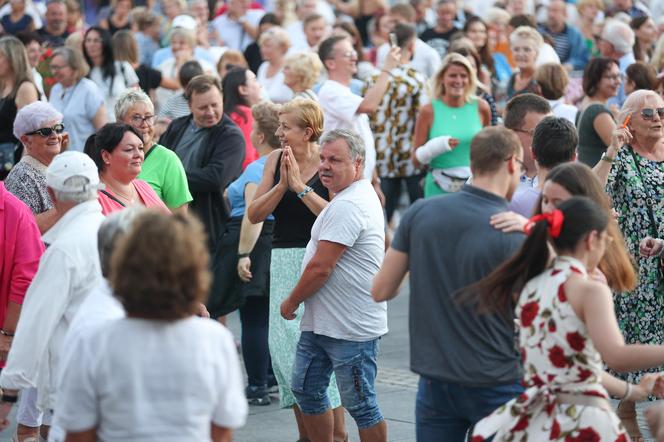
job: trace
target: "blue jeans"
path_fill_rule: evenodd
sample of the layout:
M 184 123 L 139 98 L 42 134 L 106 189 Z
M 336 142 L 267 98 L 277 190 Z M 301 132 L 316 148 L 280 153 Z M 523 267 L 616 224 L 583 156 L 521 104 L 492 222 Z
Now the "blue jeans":
M 524 390 L 520 383 L 509 384 L 492 387 L 469 387 L 458 384 L 443 382 L 424 377 L 420 377 L 416 402 L 416 437 L 418 442 L 463 442 L 469 429 L 480 420 L 490 414 L 496 409 L 518 395 Z
M 383 418 L 377 404 L 374 385 L 377 372 L 376 362 L 379 338 L 368 341 L 360 342 L 337 339 L 304 331 L 301 335 L 297 347 L 292 378 L 292 391 L 302 412 L 308 415 L 322 414 L 331 407 L 326 393 L 333 370 L 334 371 L 343 406 L 354 419 L 359 429 L 369 428 L 381 422 Z

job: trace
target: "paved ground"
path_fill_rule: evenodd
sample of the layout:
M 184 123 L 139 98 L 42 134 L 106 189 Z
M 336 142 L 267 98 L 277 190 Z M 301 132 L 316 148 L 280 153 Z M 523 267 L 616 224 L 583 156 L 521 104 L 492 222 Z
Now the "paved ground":
M 388 305 L 388 324 L 390 332 L 381 340 L 377 383 L 376 387 L 379 405 L 387 421 L 389 441 L 400 442 L 415 441 L 414 409 L 417 377 L 408 370 L 409 353 L 407 317 L 408 313 L 408 301 L 407 290 L 403 290 L 401 295 Z M 245 427 L 236 432 L 234 440 L 241 442 L 294 442 L 299 438 L 292 411 L 280 409 L 276 400 L 269 406 L 251 406 L 249 419 Z M 350 435 L 350 441 L 359 441 L 357 430 L 351 417 L 346 412 L 346 421 Z M 239 321 L 234 317 L 229 323 L 229 328 L 239 337 Z

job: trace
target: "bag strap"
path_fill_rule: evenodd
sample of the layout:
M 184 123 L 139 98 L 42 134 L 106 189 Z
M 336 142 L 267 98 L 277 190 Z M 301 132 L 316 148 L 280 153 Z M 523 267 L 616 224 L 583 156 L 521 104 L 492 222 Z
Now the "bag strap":
M 645 201 L 649 220 L 652 229 L 653 237 L 657 237 L 658 235 L 659 228 L 654 216 L 653 208 L 655 201 L 654 197 L 652 195 L 651 190 L 643 176 L 640 164 L 635 152 L 630 145 L 630 152 L 634 162 L 641 182 L 644 188 L 646 195 Z
M 110 193 L 105 190 L 100 190 L 100 192 L 119 204 L 123 207 L 126 207 L 126 205 L 116 197 Z

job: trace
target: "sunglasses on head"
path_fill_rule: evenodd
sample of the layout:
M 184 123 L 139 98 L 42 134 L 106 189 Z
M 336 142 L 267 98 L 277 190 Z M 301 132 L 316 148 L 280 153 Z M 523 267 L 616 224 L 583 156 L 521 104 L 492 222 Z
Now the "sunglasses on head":
M 658 114 L 660 119 L 664 119 L 664 107 L 659 108 L 655 109 L 649 108 L 645 108 L 641 110 L 641 116 L 646 120 L 650 120 L 654 118 L 655 112 Z
M 62 134 L 66 128 L 63 124 L 59 123 L 52 127 L 48 127 L 37 129 L 31 132 L 26 133 L 26 135 L 39 135 L 43 137 L 49 137 L 53 134 Z

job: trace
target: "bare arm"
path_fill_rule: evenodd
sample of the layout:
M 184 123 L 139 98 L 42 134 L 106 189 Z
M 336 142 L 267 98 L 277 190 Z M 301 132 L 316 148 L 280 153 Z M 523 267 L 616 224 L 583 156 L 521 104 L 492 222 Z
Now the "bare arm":
M 282 317 L 289 320 L 295 318 L 295 312 L 300 304 L 313 295 L 321 288 L 328 279 L 337 263 L 347 248 L 345 245 L 329 241 L 320 240 L 316 252 L 305 268 L 297 284 L 287 299 L 282 303 L 281 310 Z
M 628 128 L 622 127 L 617 127 L 613 130 L 611 141 L 606 152 L 606 156 L 612 159 L 614 158 L 622 146 L 631 142 L 632 136 Z M 593 170 L 597 176 L 602 186 L 605 187 L 611 170 L 613 161 L 600 160 L 594 167 Z
M 274 182 L 275 171 L 277 163 L 281 154 L 281 149 L 270 153 L 265 165 L 262 178 L 255 193 L 253 201 L 247 206 L 246 213 L 249 220 L 253 223 L 258 223 L 264 221 L 268 215 L 272 213 L 288 189 L 287 173 L 282 161 L 280 172 L 280 182 L 275 187 Z
M 176 79 L 165 76 L 162 76 L 160 84 L 160 87 L 171 90 L 177 90 L 181 88 L 180 83 Z
M 366 92 L 363 100 L 360 104 L 356 112 L 357 114 L 366 113 L 372 113 L 376 111 L 382 100 L 389 85 L 390 76 L 389 72 L 400 64 L 400 48 L 396 47 L 392 47 L 385 60 L 384 64 L 376 81 Z
M 390 300 L 397 296 L 400 287 L 408 270 L 409 260 L 409 254 L 390 248 L 387 253 L 380 269 L 374 279 L 371 291 L 374 301 L 379 302 Z
M 355 18 L 359 15 L 360 10 L 359 1 L 357 0 L 352 0 L 348 2 L 344 2 L 340 0 L 333 0 L 329 2 L 334 6 L 336 10 L 343 14 L 348 15 Z
M 483 99 L 479 99 L 478 108 L 479 113 L 483 128 L 491 124 L 491 110 L 489 104 Z
M 173 209 L 171 209 L 172 214 L 173 213 L 185 214 L 188 213 L 188 203 L 187 203 Z
M 420 168 L 424 165 L 420 163 L 415 155 L 415 150 L 427 142 L 433 121 L 433 109 L 431 104 L 427 104 L 421 108 L 416 120 L 414 135 L 413 148 L 411 154 L 411 159 L 416 168 Z
M 32 83 L 27 81 L 22 83 L 18 89 L 15 99 L 16 107 L 18 111 L 23 107 L 27 105 L 37 101 L 39 99 L 38 92 L 35 85 Z
M 250 254 L 254 247 L 260 235 L 263 226 L 262 222 L 254 224 L 249 221 L 246 210 L 242 220 L 237 254 Z M 251 269 L 251 261 L 249 255 L 238 259 L 237 269 L 239 278 L 247 283 L 252 278 Z M 246 206 L 252 201 L 258 185 L 250 183 L 245 186 L 244 198 Z
M 607 146 L 611 144 L 612 134 L 616 127 L 616 125 L 614 121 L 608 113 L 601 113 L 594 119 L 593 123 L 593 127 L 596 132 L 602 141 Z
M 59 215 L 55 208 L 51 209 L 35 216 L 35 217 L 40 233 L 44 233 L 50 229 L 60 218 L 60 213 Z
M 286 169 L 288 176 L 288 185 L 291 190 L 297 194 L 299 194 L 305 190 L 307 186 L 302 180 L 300 170 L 291 148 L 287 146 L 283 150 L 282 164 Z M 300 199 L 314 215 L 318 215 L 329 202 L 311 190 Z
M 228 428 L 220 427 L 212 423 L 211 434 L 211 438 L 213 442 L 231 442 L 232 440 L 233 430 Z
M 68 432 L 66 436 L 65 442 L 96 442 L 97 438 L 96 429 L 93 429 L 80 432 L 70 433 Z
M 568 294 L 581 292 L 582 296 L 570 297 L 577 314 L 585 323 L 593 343 L 607 365 L 618 371 L 634 371 L 664 365 L 664 346 L 660 345 L 626 344 L 619 328 L 615 314 L 612 294 L 608 286 L 594 281 L 584 280 L 579 277 L 571 279 L 564 284 Z
M 107 118 L 105 106 L 102 104 L 99 108 L 95 114 L 92 119 L 92 123 L 95 128 L 95 129 L 99 129 L 106 124 L 108 120 Z

